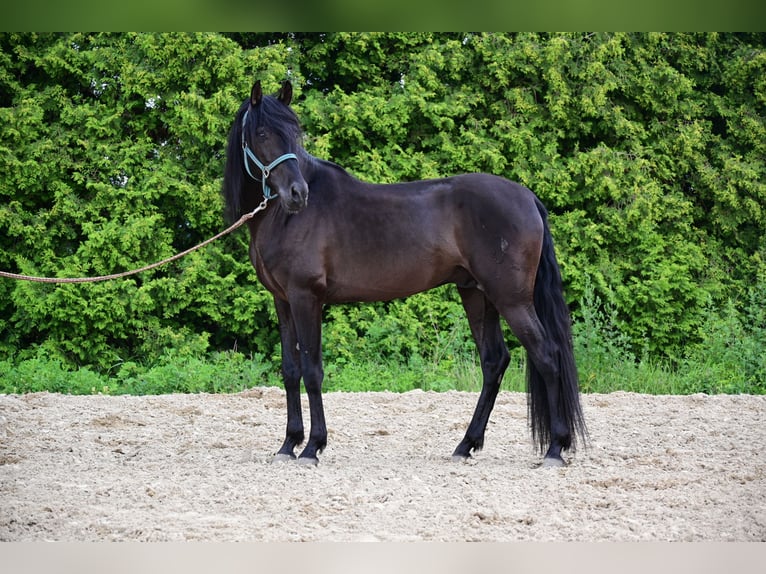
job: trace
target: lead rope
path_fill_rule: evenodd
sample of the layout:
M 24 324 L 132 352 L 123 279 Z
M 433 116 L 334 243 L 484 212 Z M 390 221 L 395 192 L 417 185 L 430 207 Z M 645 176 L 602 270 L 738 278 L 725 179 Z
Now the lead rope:
M 62 278 L 40 277 L 24 275 L 0 271 L 0 277 L 4 277 L 12 279 L 44 283 L 80 283 L 97 282 L 126 277 L 142 272 L 150 270 L 179 259 L 193 252 L 234 231 L 258 213 L 266 208 L 270 199 L 276 196 L 271 196 L 265 198 L 253 211 L 243 215 L 239 220 L 229 227 L 216 235 L 197 245 L 161 261 L 133 270 L 121 273 L 92 277 L 70 278 Z

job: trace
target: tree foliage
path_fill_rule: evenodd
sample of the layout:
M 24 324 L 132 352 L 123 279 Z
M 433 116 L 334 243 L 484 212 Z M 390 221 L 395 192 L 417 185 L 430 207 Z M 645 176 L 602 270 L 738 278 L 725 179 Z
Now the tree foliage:
M 235 112 L 256 76 L 273 89 L 287 76 L 296 86 L 295 108 L 303 121 L 308 151 L 341 164 L 363 180 L 391 182 L 487 170 L 530 186 L 547 205 L 570 303 L 576 314 L 587 285 L 614 312 L 615 324 L 636 354 L 680 359 L 686 348 L 705 341 L 711 312 L 764 317 L 750 293 L 763 292 L 766 265 L 766 34 L 472 34 L 408 33 L 258 34 L 1 34 L 0 47 L 0 269 L 61 277 L 119 273 L 165 257 L 207 238 L 223 227 L 220 188 L 226 137 Z M 125 361 L 152 360 L 169 348 L 188 354 L 234 349 L 276 358 L 278 341 L 269 294 L 259 285 L 247 259 L 246 234 L 241 231 L 172 265 L 128 279 L 104 283 L 58 286 L 0 281 L 0 354 L 9 357 L 44 350 L 69 362 L 107 368 Z M 457 347 L 469 346 L 469 333 L 453 289 L 442 289 L 403 301 L 326 310 L 326 353 L 331 360 L 351 361 L 358 352 L 407 359 L 449 339 Z

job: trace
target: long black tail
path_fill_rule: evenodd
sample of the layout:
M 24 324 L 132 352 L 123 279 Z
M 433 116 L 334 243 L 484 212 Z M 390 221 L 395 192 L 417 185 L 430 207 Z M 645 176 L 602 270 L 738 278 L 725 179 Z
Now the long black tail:
M 534 307 L 547 336 L 559 351 L 559 369 L 560 375 L 559 408 L 571 437 L 571 444 L 564 444 L 563 448 L 574 448 L 578 437 L 585 443 L 587 434 L 580 403 L 578 377 L 574 356 L 571 331 L 571 320 L 568 307 L 565 300 L 561 276 L 547 219 L 547 211 L 540 201 L 536 200 L 537 206 L 544 223 L 544 236 L 540 261 L 537 272 L 534 294 Z M 527 360 L 527 386 L 530 423 L 533 437 L 543 453 L 551 441 L 551 424 L 545 381 L 532 362 Z

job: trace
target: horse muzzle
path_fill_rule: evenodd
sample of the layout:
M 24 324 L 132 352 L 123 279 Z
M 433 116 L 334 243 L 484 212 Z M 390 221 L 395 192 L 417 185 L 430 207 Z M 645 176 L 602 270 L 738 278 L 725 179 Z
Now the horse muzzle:
M 290 183 L 284 193 L 280 193 L 283 208 L 289 213 L 297 213 L 306 207 L 308 203 L 309 188 L 305 181 L 295 181 Z

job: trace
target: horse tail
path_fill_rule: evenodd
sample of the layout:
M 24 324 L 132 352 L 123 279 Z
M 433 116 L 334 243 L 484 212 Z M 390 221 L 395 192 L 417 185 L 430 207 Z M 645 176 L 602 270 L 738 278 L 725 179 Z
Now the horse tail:
M 565 449 L 575 447 L 577 436 L 585 443 L 587 432 L 580 404 L 578 376 L 574 356 L 571 329 L 571 320 L 569 310 L 565 300 L 562 280 L 547 219 L 547 211 L 541 202 L 535 197 L 537 207 L 543 221 L 544 231 L 541 256 L 537 271 L 534 292 L 534 305 L 536 313 L 550 342 L 558 349 L 559 387 L 559 410 L 571 437 L 571 444 L 562 445 Z M 531 360 L 527 360 L 527 385 L 529 416 L 533 440 L 537 440 L 542 453 L 551 441 L 551 419 L 548 404 L 547 388 L 544 379 Z

